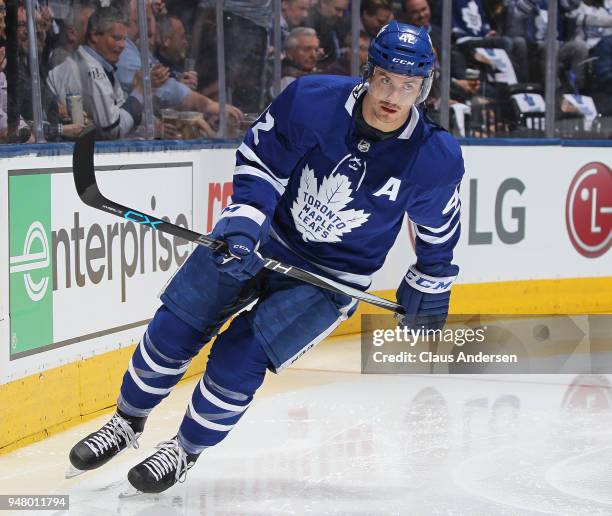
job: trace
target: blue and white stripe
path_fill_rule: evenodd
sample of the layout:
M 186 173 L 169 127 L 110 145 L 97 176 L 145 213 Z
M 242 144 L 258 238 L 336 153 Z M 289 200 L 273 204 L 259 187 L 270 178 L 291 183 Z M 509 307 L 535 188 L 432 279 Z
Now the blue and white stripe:
M 180 441 L 188 443 L 188 453 L 199 453 L 204 449 L 221 441 L 240 419 L 250 405 L 252 398 L 241 393 L 230 390 L 213 381 L 207 373 L 201 379 L 190 400 L 179 434 Z
M 234 174 L 239 175 L 243 174 L 255 176 L 262 179 L 268 183 L 282 196 L 290 179 L 283 179 L 274 174 L 271 170 L 246 143 L 242 143 L 238 149 L 237 159 L 237 163 Z
M 164 398 L 169 394 L 172 389 L 181 378 L 189 366 L 190 360 L 179 360 L 170 358 L 159 351 L 152 341 L 147 330 L 129 362 L 128 369 L 124 377 L 118 402 L 118 408 L 128 414 L 142 416 L 148 415 L 153 408 Z

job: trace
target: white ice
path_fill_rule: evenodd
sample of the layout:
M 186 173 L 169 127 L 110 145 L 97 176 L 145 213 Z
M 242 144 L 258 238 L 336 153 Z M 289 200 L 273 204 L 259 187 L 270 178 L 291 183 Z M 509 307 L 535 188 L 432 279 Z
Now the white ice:
M 68 480 L 64 479 L 68 451 L 75 442 L 104 423 L 112 412 L 0 458 L 0 494 L 70 494 L 70 515 L 259 515 L 501 515 L 561 514 L 566 515 L 612 515 L 612 393 L 609 377 L 602 375 L 579 376 L 563 375 L 431 376 L 360 375 L 358 338 L 337 338 L 326 341 L 278 376 L 270 374 L 251 408 L 224 442 L 203 454 L 184 482 L 161 494 L 122 499 L 117 496 L 127 489 L 127 469 L 149 455 L 157 442 L 174 436 L 197 378 L 180 385 L 151 415 L 137 451 L 130 449 L 99 470 Z

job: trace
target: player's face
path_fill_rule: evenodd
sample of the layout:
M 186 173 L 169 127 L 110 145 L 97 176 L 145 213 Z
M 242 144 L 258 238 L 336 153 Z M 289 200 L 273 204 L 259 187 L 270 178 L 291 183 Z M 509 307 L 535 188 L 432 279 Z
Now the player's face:
M 400 127 L 407 119 L 411 108 L 420 93 L 423 77 L 407 76 L 388 72 L 377 67 L 369 81 L 369 88 L 364 101 L 363 108 L 364 116 L 369 124 L 378 129 L 385 131 L 391 131 Z
M 128 32 L 127 26 L 121 23 L 113 23 L 109 29 L 103 33 L 94 33 L 91 38 L 93 48 L 107 61 L 111 64 L 116 64 L 125 46 L 125 42 Z

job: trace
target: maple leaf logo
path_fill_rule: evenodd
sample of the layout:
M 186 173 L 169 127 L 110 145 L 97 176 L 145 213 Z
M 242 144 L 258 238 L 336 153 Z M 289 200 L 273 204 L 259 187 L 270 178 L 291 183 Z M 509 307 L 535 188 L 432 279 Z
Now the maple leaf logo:
M 474 0 L 468 2 L 466 7 L 461 9 L 463 21 L 464 21 L 466 25 L 473 33 L 478 34 L 480 33 L 482 26 L 482 21 L 478 6 Z
M 341 174 L 334 174 L 324 177 L 319 188 L 313 169 L 306 164 L 302 171 L 298 193 L 291 209 L 292 216 L 296 227 L 300 232 L 304 241 L 323 242 L 340 242 L 343 235 L 364 224 L 368 219 L 370 215 L 362 210 L 344 209 L 353 200 L 351 184 L 348 178 Z

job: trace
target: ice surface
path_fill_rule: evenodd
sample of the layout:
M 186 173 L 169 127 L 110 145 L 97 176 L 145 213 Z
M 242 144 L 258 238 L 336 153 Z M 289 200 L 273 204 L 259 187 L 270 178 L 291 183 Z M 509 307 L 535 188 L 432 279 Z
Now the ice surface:
M 0 458 L 0 493 L 70 494 L 71 515 L 274 515 L 296 514 L 381 515 L 404 514 L 469 515 L 612 514 L 612 392 L 608 375 L 391 376 L 359 374 L 359 340 L 346 338 L 326 341 L 278 377 L 270 374 L 251 408 L 226 440 L 203 454 L 184 482 L 161 494 L 122 499 L 117 496 L 127 489 L 126 473 L 130 467 L 149 455 L 157 442 L 175 435 L 196 378 L 180 386 L 150 417 L 138 450 L 129 450 L 103 468 L 66 481 L 67 453 L 73 443 L 108 420 L 106 415 Z

